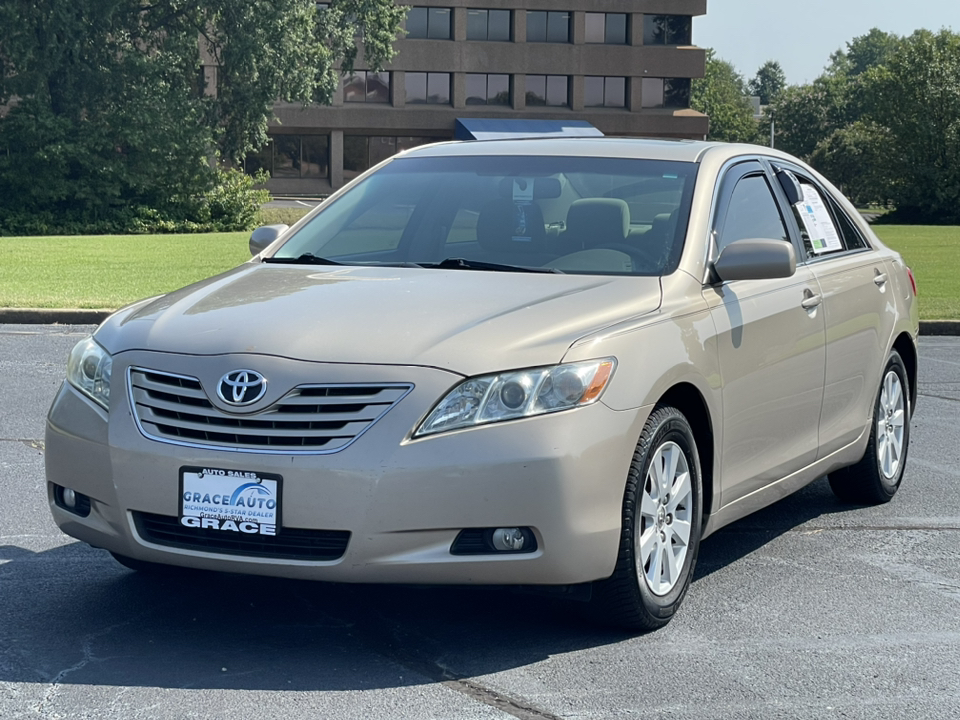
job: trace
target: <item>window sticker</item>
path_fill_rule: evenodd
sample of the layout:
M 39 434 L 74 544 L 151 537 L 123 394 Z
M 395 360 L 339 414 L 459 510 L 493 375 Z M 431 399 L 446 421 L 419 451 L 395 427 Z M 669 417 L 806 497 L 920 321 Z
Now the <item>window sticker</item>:
M 529 204 L 533 202 L 534 190 L 534 180 L 531 178 L 514 178 L 512 196 L 514 203 L 519 204 Z
M 512 240 L 518 242 L 532 242 L 532 236 L 528 221 L 528 207 L 533 204 L 534 192 L 534 178 L 514 178 L 513 183 L 512 197 L 515 205 L 515 219 Z
M 815 254 L 843 250 L 842 242 L 828 210 L 816 188 L 807 184 L 802 184 L 804 198 L 795 206 L 810 238 L 812 249 Z

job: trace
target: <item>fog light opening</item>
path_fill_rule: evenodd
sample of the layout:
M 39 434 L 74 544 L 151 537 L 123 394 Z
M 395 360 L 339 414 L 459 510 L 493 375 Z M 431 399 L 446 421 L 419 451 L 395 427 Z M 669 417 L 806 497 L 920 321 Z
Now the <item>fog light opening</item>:
M 496 550 L 508 552 L 516 552 L 522 550 L 525 542 L 525 537 L 521 529 L 516 528 L 498 528 L 493 531 L 492 538 L 492 542 Z
M 467 528 L 460 531 L 452 544 L 450 552 L 454 555 L 481 555 L 524 554 L 533 553 L 538 550 L 538 541 L 531 527 L 519 527 L 493 528 Z
M 57 485 L 53 485 L 54 491 L 54 503 L 59 507 L 71 513 L 81 517 L 88 517 L 91 511 L 91 501 L 89 497 L 72 489 Z

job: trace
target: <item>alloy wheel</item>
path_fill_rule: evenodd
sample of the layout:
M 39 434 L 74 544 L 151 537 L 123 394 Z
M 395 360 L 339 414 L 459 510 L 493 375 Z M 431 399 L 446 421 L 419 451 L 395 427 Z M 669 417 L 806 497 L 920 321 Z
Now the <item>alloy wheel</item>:
M 636 538 L 637 575 L 642 575 L 651 592 L 660 597 L 669 593 L 679 581 L 689 549 L 693 503 L 693 491 L 688 460 L 682 448 L 673 441 L 662 444 L 654 453 L 648 468 L 642 491 Z
M 877 457 L 881 472 L 885 479 L 890 480 L 895 478 L 899 469 L 903 452 L 905 413 L 905 398 L 899 375 L 891 369 L 884 378 L 881 391 L 876 421 Z

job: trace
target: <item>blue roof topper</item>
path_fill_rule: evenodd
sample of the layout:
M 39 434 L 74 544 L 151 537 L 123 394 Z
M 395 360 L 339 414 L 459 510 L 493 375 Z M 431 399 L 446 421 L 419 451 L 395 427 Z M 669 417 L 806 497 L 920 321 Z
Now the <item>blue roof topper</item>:
M 580 120 L 551 120 L 484 118 L 457 118 L 454 138 L 460 140 L 486 140 L 543 137 L 602 137 L 603 133 L 588 122 Z

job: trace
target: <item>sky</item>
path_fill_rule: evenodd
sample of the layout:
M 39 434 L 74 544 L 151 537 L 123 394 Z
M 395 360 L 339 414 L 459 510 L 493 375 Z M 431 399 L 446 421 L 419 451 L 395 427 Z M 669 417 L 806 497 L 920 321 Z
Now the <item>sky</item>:
M 751 79 L 766 60 L 778 60 L 785 71 L 789 84 L 800 84 L 814 80 L 828 63 L 830 54 L 857 36 L 865 34 L 873 27 L 905 36 L 920 28 L 936 30 L 945 27 L 960 33 L 960 0 L 739 0 L 707 0 L 707 16 L 694 18 L 693 43 L 701 47 L 715 49 L 720 58 L 732 63 L 747 80 Z

